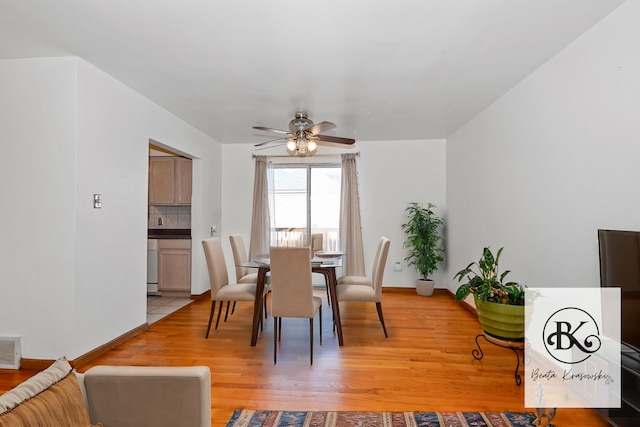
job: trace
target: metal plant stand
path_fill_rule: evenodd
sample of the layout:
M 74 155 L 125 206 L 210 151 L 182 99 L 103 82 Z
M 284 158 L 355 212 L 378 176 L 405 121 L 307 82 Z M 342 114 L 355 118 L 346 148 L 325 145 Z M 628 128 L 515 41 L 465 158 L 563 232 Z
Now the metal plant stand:
M 481 360 L 484 356 L 483 352 L 480 346 L 478 339 L 482 337 L 488 342 L 494 345 L 512 350 L 516 356 L 517 360 L 517 364 L 515 370 L 515 382 L 519 387 L 521 384 L 521 377 L 519 373 L 520 359 L 520 355 L 519 351 L 524 351 L 524 340 L 518 341 L 511 341 L 500 339 L 483 332 L 483 333 L 476 336 L 475 341 L 478 348 L 471 351 L 473 356 L 476 360 Z

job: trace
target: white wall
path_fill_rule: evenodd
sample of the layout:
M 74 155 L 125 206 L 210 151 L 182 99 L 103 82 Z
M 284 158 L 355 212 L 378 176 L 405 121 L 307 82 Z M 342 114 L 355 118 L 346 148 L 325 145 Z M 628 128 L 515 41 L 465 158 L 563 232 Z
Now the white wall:
M 418 274 L 412 267 L 408 268 L 405 261 L 406 250 L 402 247 L 405 237 L 399 226 L 406 220 L 404 209 L 411 201 L 437 204 L 436 213 L 446 217 L 447 211 L 445 181 L 445 140 L 421 140 L 417 141 L 371 141 L 357 142 L 355 150 L 360 152 L 358 166 L 363 242 L 365 249 L 365 266 L 369 275 L 379 239 L 383 235 L 391 239 L 391 244 L 383 284 L 389 287 L 413 287 Z M 254 168 L 254 162 L 251 156 L 254 147 L 250 144 L 236 145 L 223 145 L 222 181 L 223 231 L 221 236 L 231 279 L 235 278 L 228 237 L 230 233 L 241 233 L 248 245 L 250 233 Z M 446 282 L 446 265 L 433 275 L 438 287 L 444 287 Z M 276 155 L 286 155 L 283 146 L 267 150 L 255 154 Z M 320 146 L 320 154 L 341 154 L 344 150 L 333 150 Z M 403 268 L 402 272 L 393 272 L 393 263 L 400 260 Z
M 596 229 L 601 228 L 640 229 L 640 199 L 637 188 L 640 181 L 640 128 L 637 121 L 640 108 L 640 25 L 640 2 L 627 2 L 447 139 L 447 196 L 449 216 L 449 255 L 451 276 L 470 262 L 479 259 L 483 246 L 489 245 L 494 249 L 505 246 L 501 265 L 513 271 L 509 277 L 531 286 L 599 286 L 598 247 Z M 459 284 L 451 282 L 449 287 L 454 291 Z
M 75 191 L 75 132 L 74 125 L 76 105 L 75 61 L 69 57 L 44 60 L 0 60 L 0 141 L 2 148 L 0 159 L 0 198 L 2 205 L 2 237 L 0 241 L 0 335 L 9 334 L 22 336 L 23 354 L 36 358 L 46 347 L 52 354 L 63 355 L 72 346 L 75 302 L 73 298 L 76 262 Z
M 194 208 L 192 218 L 194 241 L 202 236 L 210 219 L 220 213 L 220 145 L 127 87 L 81 59 L 67 57 L 0 61 L 0 118 L 0 138 L 3 142 L 0 173 L 3 184 L 0 191 L 3 202 L 3 219 L 6 225 L 0 244 L 0 334 L 22 335 L 23 358 L 50 359 L 64 356 L 75 358 L 146 323 L 146 246 L 148 142 L 154 139 L 194 157 Z M 206 267 L 197 251 L 194 255 L 194 293 L 204 293 Z M 103 209 L 92 209 L 93 193 L 102 193 Z

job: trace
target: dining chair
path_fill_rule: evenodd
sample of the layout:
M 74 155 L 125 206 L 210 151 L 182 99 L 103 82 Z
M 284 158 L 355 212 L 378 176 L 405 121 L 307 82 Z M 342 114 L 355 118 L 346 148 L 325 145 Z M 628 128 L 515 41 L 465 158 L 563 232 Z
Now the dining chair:
M 271 289 L 271 312 L 274 319 L 274 364 L 277 364 L 277 347 L 281 339 L 282 329 L 282 317 L 297 318 L 309 318 L 310 332 L 310 364 L 313 364 L 313 322 L 315 315 L 319 312 L 320 345 L 322 345 L 322 301 L 320 297 L 313 296 L 311 262 L 311 252 L 310 247 L 270 247 Z
M 248 262 L 248 256 L 242 236 L 239 234 L 231 234 L 229 237 L 233 255 L 236 275 L 236 283 L 253 283 L 257 282 L 257 272 L 252 273 L 249 268 L 241 266 Z
M 310 244 L 312 252 L 312 257 L 315 257 L 316 253 L 323 250 L 324 246 L 323 240 L 324 236 L 322 233 L 313 233 L 311 236 L 311 244 Z M 313 277 L 322 276 L 326 288 L 327 298 L 328 303 L 330 304 L 329 285 L 327 281 L 326 277 L 316 273 L 316 275 L 312 274 L 312 280 Z M 313 284 L 318 283 L 314 281 Z
M 242 236 L 239 234 L 231 234 L 229 237 L 233 255 L 236 275 L 236 283 L 257 283 L 258 273 L 256 272 L 251 272 L 249 268 L 242 266 L 248 262 L 247 251 Z M 266 283 L 264 293 L 264 313 L 266 319 L 267 313 L 267 307 L 266 296 L 270 291 L 270 287 Z M 229 301 L 227 304 L 227 311 L 225 314 L 225 320 L 226 322 L 229 308 Z M 231 312 L 232 315 L 235 310 L 235 301 L 234 301 Z
M 219 238 L 210 238 L 202 241 L 204 251 L 207 264 L 210 282 L 212 304 L 205 338 L 208 338 L 215 309 L 216 302 L 219 302 L 219 306 L 215 329 L 218 328 L 222 307 L 224 302 L 246 301 L 255 302 L 256 283 L 246 283 L 230 284 L 224 254 L 222 248 L 221 242 Z
M 316 252 L 321 251 L 322 251 L 324 246 L 323 241 L 323 234 L 321 233 L 313 233 L 311 236 L 311 240 L 312 256 L 314 256 Z
M 390 240 L 383 236 L 380 240 L 374 260 L 371 278 L 363 276 L 344 276 L 337 280 L 336 293 L 338 302 L 348 301 L 355 302 L 375 302 L 378 315 L 380 321 L 386 338 L 388 337 L 383 315 L 381 303 L 382 287 L 382 281 L 390 244 Z

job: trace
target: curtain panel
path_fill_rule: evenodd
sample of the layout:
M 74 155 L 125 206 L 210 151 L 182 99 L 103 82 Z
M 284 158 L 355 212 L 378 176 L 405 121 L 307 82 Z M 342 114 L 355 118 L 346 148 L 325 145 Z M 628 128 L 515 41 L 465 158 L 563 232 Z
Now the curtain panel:
M 342 154 L 342 173 L 341 190 L 340 213 L 340 244 L 345 254 L 343 267 L 345 276 L 366 276 L 365 272 L 359 199 L 356 154 L 352 153 Z
M 270 222 L 268 192 L 268 177 L 267 156 L 255 156 L 255 163 L 254 182 L 253 205 L 251 231 L 249 251 L 249 259 L 254 260 L 262 255 L 269 253 L 270 235 Z

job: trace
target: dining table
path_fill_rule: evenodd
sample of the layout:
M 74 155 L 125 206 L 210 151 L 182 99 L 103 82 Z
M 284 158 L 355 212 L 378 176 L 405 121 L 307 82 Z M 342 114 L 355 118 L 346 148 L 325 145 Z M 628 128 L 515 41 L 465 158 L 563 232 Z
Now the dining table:
M 334 323 L 339 345 L 343 346 L 343 337 L 340 316 L 339 306 L 336 293 L 337 281 L 336 269 L 342 266 L 341 258 L 340 254 L 331 254 L 331 256 L 319 258 L 314 257 L 311 262 L 311 268 L 313 273 L 318 273 L 324 276 L 329 289 L 330 306 L 332 307 Z M 264 290 L 266 285 L 267 278 L 267 274 L 270 270 L 270 263 L 268 258 L 264 258 L 242 264 L 243 267 L 258 269 L 257 285 L 255 295 L 252 327 L 251 346 L 255 346 L 258 338 L 258 333 L 263 307 Z

